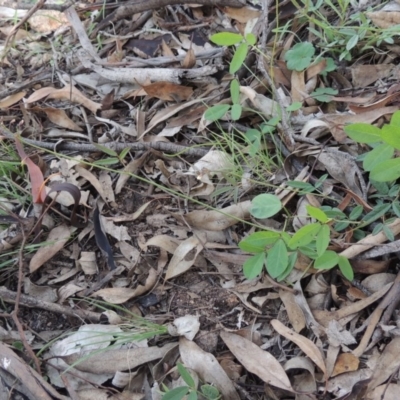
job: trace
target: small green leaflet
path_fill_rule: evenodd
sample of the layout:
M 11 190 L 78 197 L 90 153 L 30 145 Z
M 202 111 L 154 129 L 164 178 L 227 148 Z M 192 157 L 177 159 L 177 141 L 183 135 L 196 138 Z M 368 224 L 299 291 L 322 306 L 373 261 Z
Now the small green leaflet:
M 287 65 L 288 69 L 292 70 L 301 71 L 307 68 L 311 64 L 312 58 L 315 53 L 315 48 L 311 43 L 307 42 L 301 42 L 303 43 L 298 43 L 291 48 L 291 49 L 287 51 L 284 57 L 285 61 L 287 61 Z
M 380 163 L 371 171 L 370 175 L 370 179 L 379 182 L 386 182 L 395 180 L 400 177 L 400 158 L 394 158 L 396 159 L 391 159 Z
M 239 45 L 234 54 L 231 61 L 229 71 L 232 74 L 236 73 L 240 68 L 242 66 L 245 59 L 247 55 L 248 49 L 248 45 L 247 43 L 243 43 Z
M 398 111 L 396 111 L 392 116 L 390 123 L 390 125 L 391 125 L 395 126 L 400 127 L 400 112 Z
M 118 156 L 117 152 L 112 149 L 108 148 L 108 147 L 101 145 L 97 143 L 92 143 L 97 149 L 113 157 L 118 157 Z
M 330 220 L 329 219 L 325 213 L 321 209 L 311 206 L 312 205 L 307 205 L 306 208 L 309 215 L 310 216 L 315 219 L 322 223 L 326 223 Z
M 242 112 L 242 106 L 239 104 L 233 104 L 231 110 L 231 117 L 233 121 L 236 121 L 240 119 Z
M 320 256 L 325 252 L 329 244 L 330 240 L 330 230 L 329 226 L 324 224 L 325 225 L 322 225 L 321 229 L 316 238 L 316 245 L 317 255 Z
M 363 211 L 363 207 L 360 205 L 356 205 L 349 215 L 349 219 L 353 221 L 358 219 L 361 215 Z
M 177 363 L 177 367 L 178 371 L 185 382 L 190 388 L 196 389 L 196 385 L 194 380 L 192 376 L 190 375 L 189 371 L 185 368 L 183 364 L 179 363 Z
M 362 221 L 364 226 L 369 224 L 386 214 L 391 207 L 393 205 L 386 203 L 383 204 L 380 204 L 374 207 L 372 211 L 371 211 L 363 217 L 363 221 Z
M 352 49 L 356 46 L 359 40 L 359 36 L 357 35 L 353 35 L 348 41 L 346 45 L 346 50 L 350 51 Z
M 265 259 L 265 254 L 266 253 L 262 252 L 260 253 L 255 255 L 246 260 L 243 266 L 243 272 L 245 277 L 250 280 L 256 278 L 262 271 L 264 265 Z
M 282 204 L 280 200 L 277 196 L 270 194 L 262 194 L 253 198 L 250 210 L 251 215 L 258 219 L 268 218 L 278 213 L 282 208 Z
M 237 79 L 235 79 L 231 81 L 230 87 L 230 91 L 231 97 L 233 104 L 235 104 L 239 103 L 240 95 L 240 87 L 239 83 Z
M 194 390 L 192 390 L 187 397 L 187 400 L 198 400 L 198 396 L 196 391 Z
M 231 106 L 227 104 L 218 104 L 220 105 L 215 105 L 206 110 L 204 116 L 205 119 L 213 122 L 218 120 L 224 116 L 230 108 Z
M 339 257 L 337 253 L 333 251 L 327 250 L 320 256 L 315 260 L 314 264 L 314 268 L 319 269 L 330 269 L 337 265 L 339 260 Z
M 201 391 L 205 396 L 206 398 L 211 400 L 218 399 L 218 397 L 221 395 L 216 387 L 211 385 L 206 384 L 201 386 Z
M 190 390 L 189 387 L 178 387 L 171 390 L 163 395 L 162 400 L 182 400 L 183 398 L 188 392 Z
M 378 142 L 382 140 L 381 135 L 381 130 L 378 128 L 372 125 L 364 123 L 356 123 L 344 127 L 345 133 L 352 139 L 357 142 L 362 143 L 373 143 Z
M 340 270 L 345 278 L 351 281 L 354 279 L 354 273 L 351 265 L 348 259 L 342 256 L 338 256 L 338 265 Z
M 386 236 L 389 241 L 393 242 L 395 239 L 394 235 L 392 231 L 387 225 L 383 225 L 383 229 L 382 229 Z
M 231 46 L 239 43 L 244 39 L 242 35 L 234 33 L 228 32 L 221 32 L 215 34 L 210 37 L 210 40 L 214 43 L 221 46 Z
M 366 154 L 363 163 L 363 167 L 365 171 L 370 171 L 377 167 L 379 163 L 388 160 L 392 158 L 395 150 L 394 147 L 386 143 L 382 143 Z
M 384 125 L 381 129 L 381 136 L 383 141 L 397 149 L 400 149 L 400 127 L 392 125 Z
M 318 88 L 313 92 L 309 95 L 318 101 L 321 102 L 330 102 L 334 96 L 338 94 L 338 90 L 327 87 L 328 88 Z
M 256 253 L 261 252 L 265 250 L 266 246 L 274 244 L 280 237 L 280 233 L 276 232 L 268 231 L 259 231 L 261 232 L 256 232 L 243 239 L 238 245 L 240 249 L 246 252 L 252 253 Z
M 305 246 L 310 243 L 315 239 L 315 237 L 320 230 L 321 228 L 321 224 L 319 223 L 311 223 L 313 224 L 306 225 L 296 232 L 292 237 L 289 242 L 289 247 L 292 249 L 296 249 L 301 246 Z
M 248 33 L 245 38 L 248 44 L 252 46 L 254 46 L 256 44 L 257 40 L 256 36 L 254 34 L 250 33 Z
M 281 275 L 286 269 L 288 265 L 288 253 L 287 248 L 283 240 L 280 238 L 268 252 L 267 256 L 266 261 L 267 270 L 270 276 L 275 279 Z

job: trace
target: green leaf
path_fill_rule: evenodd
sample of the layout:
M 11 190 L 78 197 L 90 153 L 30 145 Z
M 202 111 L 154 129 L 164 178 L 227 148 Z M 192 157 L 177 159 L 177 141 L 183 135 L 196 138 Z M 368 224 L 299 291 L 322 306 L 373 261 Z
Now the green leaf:
M 278 213 L 282 208 L 282 204 L 280 200 L 276 195 L 268 194 L 262 194 L 253 198 L 250 210 L 251 215 L 257 218 L 261 219 L 268 218 Z
M 330 269 L 334 267 L 334 266 L 338 264 L 339 258 L 338 254 L 336 252 L 329 250 L 327 250 L 320 256 L 315 260 L 314 264 L 314 268 L 319 269 Z
M 380 204 L 374 207 L 373 210 L 364 216 L 362 221 L 364 226 L 365 226 L 371 223 L 387 213 L 387 212 L 392 206 L 391 204 L 383 203 L 385 204 Z
M 384 161 L 388 160 L 392 158 L 394 154 L 394 147 L 386 143 L 382 143 L 366 154 L 366 155 L 363 161 L 363 167 L 365 171 L 370 171 L 376 167 L 380 163 Z
M 231 82 L 230 87 L 230 92 L 233 105 L 234 104 L 239 103 L 240 97 L 240 87 L 239 83 L 237 79 L 233 79 Z
M 400 205 L 399 201 L 395 201 L 392 203 L 392 207 L 393 211 L 398 218 L 400 218 Z
M 312 205 L 307 205 L 306 208 L 309 215 L 310 216 L 315 219 L 322 223 L 326 223 L 330 220 L 329 219 L 325 213 L 320 209 L 316 207 L 310 206 Z
M 345 278 L 351 281 L 354 279 L 354 273 L 351 265 L 349 261 L 346 257 L 340 256 L 338 258 L 338 265 L 340 270 Z
M 395 126 L 400 127 L 400 111 L 396 111 L 392 116 L 390 123 L 390 125 L 391 125 Z
M 301 42 L 303 43 L 298 43 L 291 48 L 291 49 L 287 51 L 284 57 L 285 61 L 287 61 L 287 68 L 291 70 L 301 71 L 307 68 L 311 64 L 312 58 L 315 53 L 315 48 L 311 43 L 307 42 Z
M 101 159 L 94 161 L 93 164 L 99 166 L 108 166 L 120 163 L 120 159 L 119 158 L 109 157 L 110 158 Z
M 232 74 L 236 73 L 241 67 L 247 55 L 248 49 L 248 44 L 246 43 L 241 43 L 237 48 L 232 58 L 230 65 L 229 72 Z
M 322 225 L 321 229 L 316 238 L 316 245 L 317 255 L 320 256 L 325 252 L 329 244 L 330 240 L 330 229 L 328 225 Z
M 256 36 L 254 34 L 250 33 L 246 35 L 245 39 L 250 46 L 254 46 L 256 44 L 257 40 Z
M 288 264 L 284 272 L 278 277 L 275 279 L 279 282 L 283 280 L 290 274 L 294 267 L 297 260 L 298 254 L 297 250 L 296 252 L 292 252 L 289 256 Z
M 388 144 L 392 146 L 397 149 L 400 149 L 400 127 L 393 125 L 384 125 L 381 129 L 381 138 Z
M 353 35 L 348 41 L 346 45 L 346 50 L 350 51 L 352 49 L 356 46 L 359 40 L 359 36 L 357 35 Z
M 250 280 L 253 279 L 259 275 L 262 271 L 264 265 L 265 259 L 265 253 L 263 252 L 250 257 L 248 260 L 246 260 L 243 266 L 243 272 L 245 277 Z
M 97 143 L 92 143 L 97 149 L 113 157 L 118 157 L 118 153 L 112 149 L 109 148 L 105 146 L 101 145 Z
M 302 102 L 295 102 L 286 107 L 286 111 L 291 112 L 296 111 L 302 108 L 303 105 Z
M 374 227 L 374 228 L 371 234 L 374 236 L 381 232 L 384 226 L 384 224 L 382 223 L 377 223 Z
M 344 127 L 345 133 L 352 139 L 357 142 L 362 143 L 373 143 L 381 141 L 381 130 L 373 125 L 364 123 L 356 123 Z
M 353 221 L 358 219 L 361 215 L 363 211 L 363 207 L 360 205 L 358 205 L 354 207 L 354 208 L 351 212 L 349 216 L 349 219 Z
M 198 400 L 198 396 L 196 391 L 192 390 L 194 391 L 191 391 L 187 397 L 187 400 Z
M 266 246 L 274 244 L 280 237 L 280 233 L 271 231 L 259 231 L 261 232 L 256 232 L 243 239 L 238 245 L 240 249 L 246 252 L 255 253 L 262 252 L 265 250 Z
M 236 121 L 240 119 L 242 112 L 242 106 L 239 104 L 233 104 L 232 108 L 231 109 L 231 117 L 233 121 Z
M 310 243 L 315 239 L 315 237 L 320 230 L 321 228 L 321 224 L 319 223 L 314 223 L 306 225 L 300 229 L 294 234 L 289 242 L 289 247 L 292 249 L 296 249 L 301 246 L 305 246 Z
M 217 398 L 221 395 L 216 387 L 211 385 L 206 384 L 201 386 L 201 390 L 202 394 L 206 396 L 207 399 L 214 400 L 219 399 Z
M 314 186 L 311 184 L 306 182 L 296 181 L 287 181 L 286 184 L 291 187 L 294 188 L 296 188 L 306 190 L 311 192 L 315 190 Z
M 215 105 L 209 108 L 205 111 L 204 118 L 209 121 L 216 121 L 220 119 L 227 113 L 231 106 L 227 104 L 218 104 L 220 105 Z
M 162 400 L 182 400 L 184 396 L 188 393 L 189 389 L 188 387 L 178 387 L 171 390 L 163 395 Z
M 326 87 L 328 88 L 318 88 L 313 92 L 309 95 L 318 101 L 321 102 L 330 102 L 334 96 L 338 94 L 338 90 L 332 88 Z
M 128 147 L 126 148 L 124 148 L 121 152 L 118 157 L 120 160 L 124 159 L 131 149 Z
M 286 245 L 282 239 L 279 239 L 268 252 L 267 256 L 266 261 L 267 270 L 270 276 L 275 279 L 283 273 L 286 269 L 288 265 L 288 251 Z
M 379 182 L 384 182 L 396 180 L 400 177 L 400 158 L 394 158 L 396 159 L 391 159 L 380 163 L 371 171 L 370 175 L 370 179 Z
M 392 231 L 388 226 L 388 225 L 384 224 L 386 225 L 383 225 L 383 232 L 384 232 L 386 236 L 389 241 L 393 242 L 395 239 L 394 235 Z
M 189 372 L 182 363 L 177 363 L 177 368 L 182 378 L 187 385 L 191 388 L 196 389 L 196 386 L 193 378 L 192 377 Z
M 234 33 L 228 32 L 222 32 L 214 34 L 210 38 L 210 40 L 214 43 L 221 46 L 230 46 L 235 45 L 239 43 L 244 39 L 242 35 Z

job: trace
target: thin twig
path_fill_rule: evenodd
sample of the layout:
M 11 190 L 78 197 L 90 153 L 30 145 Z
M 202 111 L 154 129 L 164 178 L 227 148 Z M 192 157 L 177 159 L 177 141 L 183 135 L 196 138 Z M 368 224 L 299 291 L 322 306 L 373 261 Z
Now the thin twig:
M 118 152 L 128 148 L 139 151 L 153 149 L 172 154 L 177 154 L 181 153 L 194 156 L 202 157 L 207 154 L 209 150 L 203 148 L 189 147 L 166 142 L 156 142 L 144 143 L 140 142 L 130 143 L 123 143 L 111 142 L 111 143 L 101 145 Z M 24 143 L 44 149 L 49 149 L 53 151 L 67 150 L 71 151 L 88 152 L 98 152 L 100 149 L 91 144 L 85 144 L 65 142 L 50 143 L 31 139 L 21 138 Z M 14 134 L 3 126 L 0 126 L 0 134 L 5 136 L 7 138 L 14 140 L 16 135 Z
M 23 237 L 19 251 L 19 267 L 18 274 L 17 291 L 15 299 L 14 309 L 11 316 L 16 326 L 22 342 L 28 354 L 34 363 L 36 371 L 41 374 L 40 362 L 33 351 L 26 338 L 25 333 L 21 324 L 18 318 L 18 314 L 22 288 L 23 276 L 23 251 L 25 247 L 26 237 L 22 224 L 21 225 L 21 230 Z

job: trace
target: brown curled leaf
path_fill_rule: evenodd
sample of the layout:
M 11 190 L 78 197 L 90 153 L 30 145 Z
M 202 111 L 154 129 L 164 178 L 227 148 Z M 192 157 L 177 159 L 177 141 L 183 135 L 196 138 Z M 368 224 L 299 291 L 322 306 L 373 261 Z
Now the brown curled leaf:
M 18 136 L 16 136 L 15 139 L 16 148 L 20 157 L 21 157 L 22 163 L 25 163 L 27 165 L 31 183 L 31 189 L 33 201 L 34 203 L 41 204 L 44 202 L 46 195 L 44 188 L 44 179 L 43 174 L 41 170 L 27 155 L 24 150 L 21 142 Z

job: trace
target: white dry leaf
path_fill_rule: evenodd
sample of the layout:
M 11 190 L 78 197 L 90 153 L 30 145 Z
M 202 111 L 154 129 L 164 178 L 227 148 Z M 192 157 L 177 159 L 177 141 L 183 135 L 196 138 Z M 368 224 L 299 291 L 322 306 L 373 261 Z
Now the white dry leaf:
M 173 336 L 183 336 L 189 340 L 193 340 L 200 328 L 199 316 L 186 315 L 185 316 L 177 318 L 168 326 L 168 332 Z
M 298 201 L 296 209 L 296 215 L 294 216 L 292 225 L 295 231 L 299 230 L 301 228 L 306 225 L 310 224 L 312 219 L 308 216 L 307 211 L 307 206 L 311 204 L 307 197 L 303 196 Z
M 119 194 L 129 179 L 132 179 L 132 175 L 135 175 L 138 171 L 143 165 L 148 158 L 151 153 L 146 151 L 143 155 L 138 158 L 131 160 L 123 169 L 118 172 L 120 172 L 115 188 L 115 194 Z
M 151 267 L 148 272 L 148 276 L 144 284 L 145 285 L 138 285 L 135 289 L 118 287 L 101 289 L 98 291 L 92 294 L 92 296 L 99 296 L 104 300 L 110 303 L 115 304 L 122 304 L 132 298 L 142 295 L 152 289 L 156 283 L 158 278 L 158 274 L 156 270 Z
M 176 347 L 177 343 L 168 343 L 161 347 L 153 346 L 149 347 L 121 348 L 116 349 L 114 348 L 100 352 L 95 353 L 84 359 L 75 366 L 77 370 L 91 372 L 94 374 L 113 374 L 119 371 L 127 371 L 132 370 L 141 365 L 163 358 L 167 352 Z M 66 357 L 66 361 L 71 364 L 77 361 L 79 356 L 74 354 Z
M 378 360 L 372 375 L 371 380 L 368 386 L 368 391 L 372 390 L 383 383 L 393 374 L 397 371 L 399 367 L 400 351 L 400 337 L 394 337 L 391 341 L 385 348 Z
M 255 374 L 266 383 L 275 387 L 289 391 L 293 391 L 290 381 L 286 373 L 278 361 L 269 353 L 263 350 L 258 346 L 249 340 L 233 333 L 223 331 L 219 334 L 223 340 L 233 354 L 244 367 L 250 372 Z
M 38 269 L 46 262 L 49 260 L 62 249 L 70 238 L 72 234 L 76 229 L 75 227 L 68 226 L 64 224 L 59 226 L 58 226 L 51 230 L 47 238 L 47 242 L 50 243 L 39 248 L 30 261 L 29 267 L 30 273 L 34 272 Z
M 224 152 L 219 150 L 211 150 L 188 169 L 188 173 L 196 176 L 199 181 L 203 175 L 207 175 L 211 177 L 215 175 L 222 179 L 223 174 L 232 170 L 233 164 L 231 157 Z
M 263 114 L 268 118 L 274 118 L 280 116 L 280 108 L 278 102 L 275 101 L 263 95 L 258 93 L 250 87 L 246 86 L 240 86 L 240 92 L 248 98 L 253 105 L 255 107 Z
M 329 343 L 334 346 L 337 347 L 341 345 L 345 345 L 347 346 L 352 344 L 356 344 L 357 342 L 353 335 L 342 326 L 339 322 L 335 320 L 331 320 L 326 331 L 328 338 Z
M 392 383 L 388 384 L 384 384 L 380 386 L 379 386 L 372 391 L 366 394 L 366 400 L 398 400 L 399 397 L 400 385 Z
M 107 202 L 115 202 L 115 197 L 114 192 L 112 188 L 112 181 L 109 172 L 104 170 L 101 170 L 99 174 L 99 182 L 102 187 L 103 191 L 105 197 Z
M 276 319 L 271 321 L 271 325 L 278 333 L 294 343 L 319 367 L 326 377 L 326 368 L 325 361 L 321 352 L 318 348 L 312 341 L 305 337 L 295 332 L 281 323 L 279 320 Z
M 81 251 L 81 256 L 78 262 L 81 268 L 85 275 L 93 275 L 97 273 L 98 273 L 98 269 L 95 252 L 85 252 Z
M 74 283 L 73 281 L 67 283 L 58 289 L 59 300 L 58 300 L 61 305 L 67 298 L 68 298 L 80 292 L 85 288 Z
M 165 250 L 166 251 L 171 254 L 174 254 L 176 249 L 180 245 L 181 241 L 177 239 L 167 235 L 157 235 L 148 240 L 143 246 L 143 251 L 147 251 L 148 246 L 155 246 Z
M 39 300 L 48 302 L 52 303 L 56 303 L 58 300 L 57 290 L 48 286 L 34 284 L 27 276 L 24 280 L 24 293 L 34 297 Z
M 299 305 L 296 302 L 294 294 L 286 290 L 280 289 L 279 291 L 279 295 L 281 299 L 284 304 L 290 322 L 297 333 L 301 332 L 306 326 L 306 320 L 303 312 Z
M 128 234 L 128 230 L 127 226 L 122 226 L 124 225 L 118 226 L 116 225 L 111 221 L 102 215 L 100 215 L 100 218 L 101 224 L 105 232 L 119 241 L 130 241 L 131 239 L 130 235 Z
M 135 265 L 139 262 L 140 258 L 140 254 L 139 250 L 135 247 L 123 241 L 121 241 L 117 243 L 117 245 L 121 251 L 121 252 L 126 259 L 130 261 L 133 265 Z
M 113 377 L 113 372 L 103 373 L 96 373 L 84 372 L 72 366 L 59 357 L 65 357 L 74 354 L 78 355 L 77 359 L 84 359 L 85 355 L 98 350 L 107 348 L 115 339 L 114 334 L 123 332 L 119 327 L 96 324 L 81 326 L 78 331 L 64 339 L 54 342 L 46 356 L 52 360 L 47 365 L 47 369 L 48 375 L 52 384 L 61 387 L 65 387 L 60 375 L 62 371 L 69 370 L 64 373 L 67 378 L 69 383 L 74 390 L 89 388 L 93 386 L 87 382 L 101 384 Z M 50 366 L 61 367 L 61 371 Z
M 339 151 L 335 152 L 323 152 L 319 154 L 317 158 L 319 163 L 323 164 L 328 172 L 334 179 L 343 184 L 354 193 L 364 199 L 366 198 L 366 185 L 362 175 L 354 159 L 346 153 Z
M 251 201 L 249 200 L 216 211 L 196 210 L 187 214 L 183 217 L 178 214 L 173 214 L 174 217 L 180 221 L 194 228 L 216 231 L 221 231 L 239 222 L 242 220 L 250 218 L 250 213 Z
M 110 200 L 107 199 L 107 194 L 103 189 L 102 185 L 94 174 L 86 169 L 82 166 L 78 164 L 75 168 L 76 172 L 83 178 L 90 182 L 91 184 L 106 203 Z
M 370 378 L 372 374 L 371 370 L 367 368 L 362 368 L 362 369 L 355 371 L 338 375 L 333 378 L 329 379 L 326 385 L 327 386 L 322 389 L 334 394 L 338 398 L 344 396 L 352 391 L 353 386 L 359 382 Z
M 183 337 L 181 337 L 179 341 L 179 349 L 182 360 L 185 366 L 195 371 L 199 376 L 202 381 L 214 385 L 219 391 L 224 399 L 235 400 L 241 400 L 232 382 L 215 357 L 211 354 L 202 350 L 197 344 Z
M 198 255 L 203 249 L 203 244 L 206 240 L 205 235 L 195 235 L 185 240 L 179 244 L 175 251 L 167 268 L 165 279 L 166 280 L 170 279 L 179 275 L 187 271 L 195 262 Z M 203 236 L 201 239 L 198 237 Z

